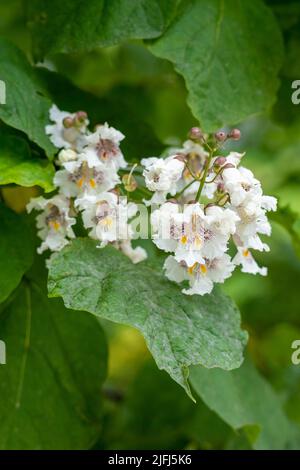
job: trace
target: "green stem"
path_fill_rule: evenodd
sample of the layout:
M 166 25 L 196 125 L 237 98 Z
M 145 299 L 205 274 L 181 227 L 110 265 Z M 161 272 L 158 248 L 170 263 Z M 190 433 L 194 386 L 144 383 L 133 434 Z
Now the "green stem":
M 208 172 L 213 155 L 214 151 L 212 148 L 210 151 L 210 153 L 205 163 L 205 166 L 202 178 L 201 179 L 198 191 L 196 197 L 196 201 L 199 202 L 201 195 L 205 182 L 206 177 Z
M 197 179 L 193 179 L 192 181 L 187 184 L 184 188 L 177 193 L 176 194 L 174 197 L 177 198 L 181 196 L 187 188 L 188 189 L 195 181 L 199 181 Z

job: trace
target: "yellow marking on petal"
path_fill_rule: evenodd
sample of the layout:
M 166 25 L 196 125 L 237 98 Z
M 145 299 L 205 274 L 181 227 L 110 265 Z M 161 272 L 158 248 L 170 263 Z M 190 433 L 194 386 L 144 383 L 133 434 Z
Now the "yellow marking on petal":
M 193 178 L 192 177 L 189 170 L 187 169 L 185 169 L 183 173 L 183 177 L 185 181 L 189 181 Z
M 200 264 L 200 269 L 203 274 L 206 274 L 207 272 L 207 268 L 205 264 Z
M 53 229 L 54 227 L 54 230 L 58 231 L 60 227 L 60 223 L 57 221 L 50 221 L 50 225 Z
M 244 257 L 248 257 L 250 253 L 248 249 L 244 249 L 246 250 L 243 250 L 243 255 Z
M 84 180 L 83 176 L 82 178 L 81 178 L 77 181 L 77 185 L 81 188 L 83 184 Z
M 200 247 L 202 245 L 202 241 L 200 237 L 197 235 L 195 237 L 195 245 L 196 247 Z
M 188 240 L 186 235 L 183 235 L 180 240 L 180 241 L 182 244 L 186 244 Z
M 96 183 L 94 179 L 92 177 L 89 182 L 91 187 L 94 189 L 96 187 Z
M 113 223 L 113 221 L 111 217 L 107 217 L 101 221 L 101 223 L 102 225 L 107 227 L 111 227 Z
M 195 262 L 192 266 L 188 268 L 188 272 L 189 274 L 193 274 L 193 272 L 195 269 L 197 265 L 197 262 Z

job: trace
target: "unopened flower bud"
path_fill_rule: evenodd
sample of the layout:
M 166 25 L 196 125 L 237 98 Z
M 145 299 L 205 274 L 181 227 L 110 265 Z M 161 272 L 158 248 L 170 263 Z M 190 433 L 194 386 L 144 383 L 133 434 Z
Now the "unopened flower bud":
M 184 154 L 176 154 L 178 155 L 174 156 L 174 158 L 182 162 L 186 162 L 187 158 L 188 157 Z
M 220 182 L 217 186 L 217 190 L 219 193 L 223 193 L 225 190 L 225 188 L 224 183 Z
M 77 154 L 74 150 L 70 149 L 64 149 L 60 151 L 58 155 L 58 159 L 60 163 L 65 163 L 71 161 L 75 161 L 77 158 Z
M 225 157 L 221 156 L 219 158 L 218 156 L 214 162 L 214 166 L 220 167 L 224 165 L 226 162 L 227 161 Z
M 130 174 L 124 174 L 122 178 L 122 183 L 123 183 L 126 190 L 126 191 L 131 192 L 135 191 L 138 185 L 137 182 L 134 177 Z
M 108 191 L 109 192 L 118 196 L 119 196 L 119 192 L 118 188 L 114 188 Z
M 176 198 L 171 198 L 166 201 L 169 203 L 178 204 L 178 202 Z
M 227 138 L 227 134 L 223 131 L 217 131 L 219 132 L 215 133 L 215 139 L 219 142 L 224 142 Z
M 73 118 L 69 116 L 63 119 L 63 126 L 67 129 L 73 127 L 74 123 Z
M 227 163 L 226 165 L 222 167 L 223 170 L 231 168 L 236 168 L 234 167 L 236 166 L 231 163 Z
M 230 133 L 229 132 L 228 137 L 234 140 L 239 140 L 241 136 L 241 133 L 239 129 L 235 128 L 236 129 L 232 129 Z
M 200 128 L 198 127 L 192 127 L 189 132 L 188 136 L 191 140 L 198 141 L 202 140 L 203 136 L 203 134 Z
M 75 125 L 80 126 L 85 123 L 85 122 L 87 118 L 87 113 L 83 111 L 78 111 L 76 114 L 74 119 Z

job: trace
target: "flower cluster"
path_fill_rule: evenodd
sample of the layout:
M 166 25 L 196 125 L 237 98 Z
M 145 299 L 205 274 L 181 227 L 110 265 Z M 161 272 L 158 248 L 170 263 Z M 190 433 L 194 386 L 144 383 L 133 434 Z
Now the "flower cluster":
M 271 228 L 266 212 L 276 210 L 276 201 L 274 197 L 264 195 L 260 183 L 250 170 L 241 165 L 244 154 L 236 152 L 222 153 L 223 144 L 230 139 L 236 140 L 240 139 L 240 131 L 234 128 L 229 134 L 221 131 L 212 136 L 205 135 L 199 128 L 192 128 L 188 139 L 181 148 L 171 149 L 165 158 L 145 158 L 141 160 L 141 169 L 135 163 L 127 174 L 128 166 L 119 146 L 125 135 L 107 124 L 99 125 L 91 133 L 87 113 L 80 111 L 72 114 L 60 111 L 54 104 L 50 111 L 51 125 L 46 126 L 46 132 L 55 146 L 59 149 L 56 162 L 57 170 L 54 179 L 56 194 L 48 199 L 41 197 L 33 199 L 28 205 L 28 211 L 35 209 L 41 212 L 37 218 L 38 235 L 43 240 L 38 252 L 46 250 L 59 251 L 75 237 L 77 216 L 81 216 L 81 223 L 90 237 L 99 241 L 98 246 L 103 247 L 111 243 L 137 264 L 148 256 L 142 247 L 132 247 L 132 240 L 135 235 L 132 222 L 138 212 L 146 211 L 144 222 L 148 223 L 147 206 L 151 208 L 151 229 L 153 241 L 158 248 L 169 254 L 164 263 L 165 274 L 169 279 L 178 283 L 184 282 L 183 292 L 189 295 L 194 294 L 203 295 L 211 292 L 215 283 L 223 283 L 239 264 L 244 273 L 267 275 L 267 268 L 258 266 L 250 250 L 269 251 L 268 245 L 261 239 L 261 235 L 271 235 Z M 145 186 L 142 192 L 152 196 L 144 201 L 144 205 L 138 207 L 134 191 L 138 188 L 134 173 L 144 177 Z M 131 195 L 128 203 L 127 195 Z
M 72 227 L 76 222 L 76 217 L 80 212 L 84 226 L 89 232 L 89 236 L 100 241 L 99 246 L 102 247 L 111 242 L 120 249 L 136 263 L 146 258 L 146 251 L 139 247 L 132 249 L 131 240 L 133 233 L 129 219 L 137 213 L 137 206 L 133 203 L 127 204 L 127 199 L 120 196 L 115 188 L 120 184 L 119 170 L 125 168 L 127 164 L 120 149 L 120 143 L 125 136 L 121 133 L 107 124 L 99 125 L 93 133 L 88 130 L 89 121 L 85 112 L 80 111 L 73 114 L 61 111 L 53 104 L 50 112 L 50 118 L 53 124 L 46 126 L 46 131 L 52 142 L 59 150 L 57 164 L 59 168 L 54 177 L 54 184 L 58 190 L 58 194 L 49 199 L 39 197 L 31 200 L 27 208 L 29 212 L 34 208 L 43 212 L 37 216 L 38 235 L 43 241 L 38 251 L 42 252 L 47 249 L 58 251 L 66 245 L 70 239 L 75 237 Z
M 166 276 L 171 280 L 179 283 L 187 280 L 188 287 L 183 289 L 183 293 L 203 295 L 212 291 L 214 283 L 222 283 L 230 276 L 237 265 L 241 265 L 242 272 L 256 274 L 267 275 L 266 267 L 259 267 L 252 255 L 251 250 L 269 251 L 268 245 L 261 240 L 260 235 L 271 235 L 271 227 L 266 215 L 267 211 L 276 210 L 276 201 L 274 197 L 264 195 L 260 184 L 251 171 L 240 165 L 244 154 L 231 152 L 226 156 L 216 155 L 224 141 L 231 138 L 237 140 L 240 132 L 236 129 L 227 134 L 221 131 L 210 140 L 197 128 L 193 128 L 189 140 L 171 156 L 165 159 L 153 159 L 144 163 L 145 168 L 144 173 L 147 188 L 154 193 L 150 201 L 163 203 L 151 214 L 151 220 L 154 242 L 159 249 L 172 254 L 167 257 L 164 266 Z M 231 241 L 237 252 L 232 258 L 228 253 Z M 167 194 L 174 196 L 167 200 Z

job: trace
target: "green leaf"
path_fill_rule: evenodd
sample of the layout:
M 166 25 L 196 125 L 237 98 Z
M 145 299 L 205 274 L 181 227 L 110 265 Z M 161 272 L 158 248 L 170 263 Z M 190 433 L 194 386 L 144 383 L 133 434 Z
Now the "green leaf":
M 280 30 L 269 8 L 265 6 L 262 0 L 254 0 L 250 2 L 235 0 L 194 0 L 186 2 L 164 35 L 150 47 L 152 52 L 158 56 L 172 61 L 176 69 L 185 79 L 189 95 L 188 102 L 194 114 L 199 120 L 205 131 L 213 131 L 225 124 L 234 124 L 254 113 L 264 111 L 273 104 L 278 86 L 277 74 L 282 62 L 282 42 Z
M 91 447 L 101 433 L 101 387 L 106 375 L 107 350 L 103 331 L 96 318 L 83 313 L 67 311 L 59 299 L 48 299 L 45 287 L 46 281 L 41 282 L 39 273 L 24 280 L 11 300 L 0 313 L 0 337 L 6 344 L 6 365 L 0 365 L 0 449 L 86 449 Z
M 208 370 L 202 367 L 191 367 L 190 381 L 197 394 L 201 397 L 205 404 L 215 412 L 230 426 L 236 430 L 243 429 L 255 449 L 284 449 L 290 437 L 288 421 L 282 410 L 280 401 L 270 385 L 259 374 L 249 360 L 245 360 L 243 365 L 237 370 L 226 372 L 219 369 Z
M 0 131 L 0 185 L 14 183 L 22 186 L 29 187 L 37 185 L 41 187 L 47 192 L 52 191 L 54 188 L 52 181 L 54 176 L 54 168 L 52 163 L 45 159 L 34 157 L 31 153 L 29 146 L 25 140 L 19 137 L 5 134 Z
M 6 90 L 6 104 L 0 104 L 0 118 L 7 124 L 26 133 L 30 139 L 44 149 L 48 156 L 52 156 L 56 150 L 45 133 L 45 125 L 49 123 L 49 109 L 51 105 L 51 101 L 46 97 L 42 86 L 33 67 L 28 62 L 24 54 L 13 45 L 3 39 L 0 39 L 0 61 L 1 65 L 0 78 L 5 84 Z
M 29 268 L 33 261 L 33 244 L 30 232 L 24 220 L 21 216 L 16 214 L 2 204 L 0 204 L 0 303 L 5 300 L 8 296 L 18 285 L 23 275 Z
M 176 449 L 184 448 L 188 443 L 187 433 L 191 422 L 195 414 L 195 406 L 180 387 L 164 372 L 158 370 L 154 361 L 147 361 L 138 371 L 136 376 L 127 389 L 122 400 L 118 403 L 119 409 L 115 416 L 110 416 L 110 421 L 106 423 L 104 433 L 97 447 L 102 449 L 108 447 L 116 449 L 120 448 L 125 449 Z M 106 396 L 113 399 L 114 387 L 106 389 Z
M 271 219 L 285 228 L 291 237 L 296 253 L 300 258 L 300 215 L 288 206 L 280 206 L 276 212 L 269 215 Z
M 133 265 L 129 259 L 111 246 L 101 250 L 96 248 L 96 242 L 89 239 L 77 239 L 60 252 L 52 256 L 49 265 L 49 278 L 48 287 L 50 296 L 62 296 L 67 307 L 87 311 L 106 319 L 135 327 L 141 332 L 159 368 L 167 371 L 175 381 L 185 388 L 186 392 L 190 394 L 187 378 L 189 365 L 200 364 L 206 367 L 220 367 L 228 370 L 239 367 L 243 359 L 242 354 L 247 335 L 240 327 L 240 319 L 238 311 L 229 298 L 216 289 L 213 294 L 202 297 L 187 297 L 180 292 L 180 288 L 166 279 L 161 271 L 157 271 L 145 265 Z
M 45 0 L 35 0 L 29 3 L 29 25 L 32 31 L 35 56 L 39 59 L 48 53 L 61 52 L 70 52 L 82 50 L 88 50 L 97 46 L 106 46 L 116 44 L 127 39 L 155 38 L 159 36 L 164 30 L 176 9 L 179 0 L 135 0 L 134 2 L 126 0 L 92 0 L 88 2 L 81 0 L 67 0 L 63 2 L 56 0 L 49 2 Z
M 196 443 L 202 448 L 220 448 L 233 431 L 222 420 L 207 408 L 200 399 L 196 404 L 191 402 L 181 388 L 176 385 L 165 372 L 159 371 L 155 365 L 154 361 L 146 361 L 130 384 L 121 403 L 121 411 L 105 430 L 106 442 L 110 444 L 111 448 L 142 449 L 179 449 L 186 448 L 191 442 Z

